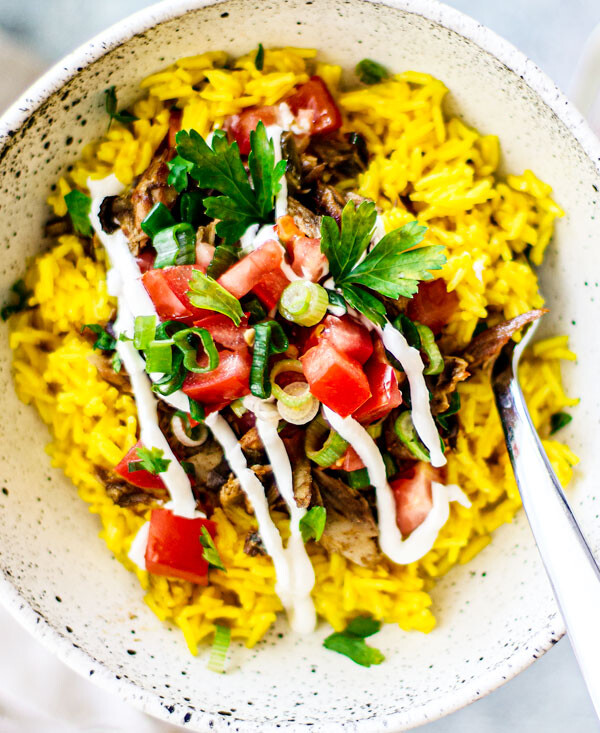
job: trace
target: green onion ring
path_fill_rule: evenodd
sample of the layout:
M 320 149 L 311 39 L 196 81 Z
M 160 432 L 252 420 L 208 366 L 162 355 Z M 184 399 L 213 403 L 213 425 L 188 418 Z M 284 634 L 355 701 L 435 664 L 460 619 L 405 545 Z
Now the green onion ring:
M 339 434 L 332 430 L 323 418 L 319 414 L 310 424 L 307 429 L 305 439 L 305 452 L 308 458 L 322 467 L 329 467 L 345 454 L 348 444 Z M 320 449 L 318 446 L 326 435 L 327 436 Z
M 219 364 L 219 356 L 212 336 L 209 331 L 203 328 L 191 327 L 178 332 L 174 334 L 173 339 L 174 344 L 183 352 L 183 366 L 189 371 L 196 373 L 205 373 L 215 370 Z M 199 366 L 197 360 L 197 349 L 189 342 L 189 337 L 195 335 L 199 337 L 205 352 L 208 358 L 208 365 L 204 367 Z
M 274 397 L 279 400 L 288 407 L 293 408 L 301 407 L 309 402 L 312 397 L 307 384 L 306 393 L 294 396 L 288 393 L 275 382 L 278 375 L 284 372 L 293 372 L 303 374 L 302 364 L 299 360 L 289 359 L 285 359 L 276 363 L 273 367 L 270 374 L 271 390 Z

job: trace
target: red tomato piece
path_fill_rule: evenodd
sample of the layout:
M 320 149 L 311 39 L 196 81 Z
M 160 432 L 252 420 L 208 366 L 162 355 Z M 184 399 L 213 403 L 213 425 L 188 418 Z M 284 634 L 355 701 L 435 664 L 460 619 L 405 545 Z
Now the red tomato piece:
M 234 115 L 228 118 L 225 123 L 225 127 L 231 140 L 232 137 L 237 143 L 242 155 L 248 155 L 250 152 L 250 135 L 251 131 L 255 130 L 261 120 L 266 126 L 274 124 L 278 121 L 278 111 L 276 107 L 272 106 L 263 106 L 259 107 L 248 108 L 238 115 Z
M 458 307 L 458 297 L 455 291 L 448 292 L 444 280 L 440 278 L 431 281 L 421 281 L 417 292 L 408 303 L 406 314 L 409 318 L 427 326 L 437 335 L 450 320 Z
M 177 320 L 188 322 L 194 319 L 199 319 L 211 312 L 194 307 L 190 302 L 187 294 L 189 290 L 189 283 L 194 269 L 202 269 L 194 265 L 184 265 L 150 270 L 143 274 L 142 279 L 143 284 L 153 302 L 159 316 L 162 320 Z
M 321 340 L 318 345 L 308 350 L 301 358 L 304 374 L 309 385 L 311 393 L 319 400 L 343 418 L 351 414 L 370 397 L 370 392 L 367 378 L 359 362 L 338 351 L 325 340 Z
M 194 326 L 206 329 L 212 336 L 214 341 L 229 349 L 235 350 L 241 348 L 246 348 L 246 343 L 244 340 L 244 333 L 248 326 L 248 315 L 244 316 L 239 326 L 236 326 L 227 316 L 214 312 L 195 322 Z
M 203 526 L 214 540 L 216 533 L 216 524 L 212 521 L 202 518 L 187 518 L 175 515 L 170 510 L 160 508 L 152 510 L 145 559 L 147 570 L 152 574 L 178 578 L 202 585 L 208 585 L 208 563 L 203 556 L 204 548 L 200 542 Z
M 156 257 L 156 253 L 149 249 L 145 249 L 135 258 L 138 266 L 142 274 L 146 272 L 154 267 L 154 262 Z
M 188 373 L 182 388 L 188 396 L 204 404 L 212 405 L 232 401 L 249 393 L 249 380 L 252 357 L 247 349 L 240 349 L 235 351 L 223 350 L 219 352 L 220 361 L 218 366 L 215 370 L 205 373 Z
M 370 358 L 373 352 L 373 344 L 368 330 L 355 319 L 347 314 L 340 317 L 329 315 L 314 328 L 306 344 L 306 349 L 314 346 L 322 339 L 326 340 L 335 348 L 349 357 L 363 364 Z
M 310 110 L 313 114 L 313 121 L 312 133 L 317 134 L 326 134 L 338 130 L 342 124 L 342 116 L 330 92 L 322 78 L 318 76 L 313 76 L 304 84 L 297 88 L 296 92 L 285 100 L 295 116 L 302 110 Z
M 340 458 L 341 463 L 339 467 L 342 470 L 350 472 L 366 468 L 362 460 L 350 444 L 341 460 Z
M 294 238 L 292 245 L 292 257 L 293 255 L 292 268 L 296 274 L 317 283 L 326 271 L 328 262 L 320 247 L 321 240 L 317 238 L 311 238 L 300 236 Z
M 368 424 L 384 417 L 394 408 L 402 404 L 402 395 L 399 389 L 396 374 L 393 368 L 389 363 L 382 342 L 377 338 L 374 353 L 364 366 L 365 371 L 371 392 L 371 396 L 352 416 L 361 423 Z
M 269 240 L 231 267 L 218 279 L 218 283 L 238 299 L 247 294 L 268 274 L 279 268 L 283 257 L 283 252 L 279 243 L 274 240 Z
M 114 469 L 116 473 L 126 480 L 129 483 L 139 488 L 146 489 L 165 489 L 165 485 L 159 475 L 153 474 L 146 470 L 141 470 L 129 472 L 129 463 L 139 461 L 139 457 L 137 451 L 142 445 L 141 441 L 138 441 L 121 460 Z
M 261 279 L 251 290 L 269 310 L 276 307 L 284 290 L 290 282 L 281 269 L 277 268 Z
M 431 486 L 432 480 L 438 479 L 438 473 L 428 463 L 419 462 L 404 476 L 389 483 L 394 495 L 396 505 L 397 523 L 401 533 L 405 537 L 421 524 L 428 515 L 433 505 Z
M 177 132 L 181 129 L 182 118 L 183 114 L 183 110 L 177 109 L 171 109 L 169 119 L 168 142 L 168 146 L 172 148 L 176 146 L 176 140 L 175 140 Z

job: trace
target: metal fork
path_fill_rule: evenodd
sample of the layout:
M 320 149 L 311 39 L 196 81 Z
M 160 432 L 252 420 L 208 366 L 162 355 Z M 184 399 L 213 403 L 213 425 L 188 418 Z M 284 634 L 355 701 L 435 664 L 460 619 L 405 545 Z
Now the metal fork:
M 600 718 L 600 571 L 562 490 L 531 421 L 517 377 L 518 364 L 537 327 L 537 322 L 530 325 L 518 346 L 512 340 L 503 348 L 492 369 L 492 386 L 505 435 L 508 451 L 524 507 L 544 565 L 566 625 L 567 631 L 596 712 Z

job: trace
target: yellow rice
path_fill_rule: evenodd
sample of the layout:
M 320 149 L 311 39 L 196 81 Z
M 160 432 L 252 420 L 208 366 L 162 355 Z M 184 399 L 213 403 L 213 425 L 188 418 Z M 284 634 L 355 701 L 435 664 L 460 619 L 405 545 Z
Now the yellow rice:
M 129 128 L 114 122 L 104 140 L 88 145 L 69 174 L 59 180 L 48 201 L 57 216 L 67 214 L 63 196 L 74 187 L 85 190 L 87 178 L 115 174 L 126 185 L 144 171 L 168 128 L 169 108 L 174 102 L 183 109 L 183 125 L 205 135 L 229 115 L 249 106 L 274 103 L 316 70 L 331 87 L 345 116 L 345 127 L 363 133 L 373 156 L 368 170 L 357 179 L 343 184 L 378 202 L 388 229 L 414 219 L 399 197 L 410 192 L 420 220 L 428 226 L 426 240 L 447 247 L 448 261 L 440 274 L 459 296 L 460 308 L 444 335 L 444 351 L 454 353 L 469 341 L 479 319 L 487 316 L 489 307 L 509 318 L 543 304 L 536 275 L 522 255 L 527 248 L 532 262 L 539 265 L 552 235 L 554 219 L 563 213 L 550 197 L 551 189 L 530 171 L 501 180 L 496 175 L 500 152 L 496 136 L 484 136 L 443 112 L 444 84 L 419 72 L 403 72 L 378 85 L 341 93 L 339 67 L 317 63 L 314 49 L 266 50 L 263 71 L 256 70 L 251 55 L 238 60 L 234 70 L 224 69 L 225 53 L 209 53 L 184 59 L 141 82 L 145 96 L 132 107 L 138 119 Z M 282 606 L 274 592 L 274 572 L 270 558 L 246 556 L 243 551 L 244 537 L 255 520 L 241 510 L 233 522 L 217 509 L 218 549 L 229 572 L 211 571 L 208 588 L 146 574 L 132 565 L 125 555 L 147 512 L 113 504 L 96 476 L 96 467 L 111 468 L 136 441 L 137 421 L 134 401 L 101 379 L 89 360 L 93 350 L 80 334 L 82 324 L 107 321 L 114 305 L 106 293 L 105 266 L 88 258 L 78 237 L 69 235 L 32 262 L 25 277 L 34 309 L 11 318 L 15 387 L 24 403 L 34 404 L 54 436 L 47 449 L 53 465 L 62 468 L 102 523 L 101 535 L 117 558 L 137 575 L 146 593 L 146 601 L 159 618 L 179 625 L 193 654 L 220 622 L 231 626 L 233 636 L 252 647 L 270 628 Z M 495 528 L 512 520 L 520 504 L 486 374 L 479 374 L 460 386 L 462 404 L 457 449 L 449 457 L 448 482 L 460 484 L 473 502 L 469 510 L 453 502 L 450 517 L 431 551 L 420 561 L 402 568 L 385 561 L 373 569 L 362 568 L 313 544 L 309 548 L 317 579 L 313 595 L 318 613 L 339 631 L 358 613 L 367 613 L 408 630 L 430 631 L 436 626 L 429 593 L 433 580 L 458 563 L 466 563 L 488 544 Z M 576 458 L 565 444 L 547 437 L 550 415 L 577 402 L 566 395 L 561 382 L 560 359 L 575 359 L 563 336 L 537 344 L 521 368 L 521 379 L 534 422 L 562 484 L 569 483 Z M 285 517 L 276 517 L 285 534 Z

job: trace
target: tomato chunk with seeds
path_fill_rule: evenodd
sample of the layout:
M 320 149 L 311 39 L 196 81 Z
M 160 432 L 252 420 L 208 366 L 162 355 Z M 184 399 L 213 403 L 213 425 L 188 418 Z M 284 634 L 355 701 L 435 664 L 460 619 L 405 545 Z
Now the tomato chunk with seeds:
M 459 301 L 455 291 L 448 292 L 445 281 L 439 278 L 432 281 L 423 281 L 419 283 L 418 291 L 408 303 L 406 313 L 410 319 L 428 326 L 436 335 L 448 324 L 458 307 Z
M 197 270 L 204 271 L 201 266 L 193 265 L 184 265 L 155 269 L 150 269 L 142 275 L 142 282 L 152 301 L 160 318 L 164 320 L 179 320 L 190 324 L 194 319 L 198 319 L 210 313 L 206 310 L 197 308 L 191 304 L 188 294 L 193 271 Z
M 229 137 L 234 139 L 237 143 L 241 154 L 247 156 L 250 152 L 250 133 L 255 130 L 260 120 L 267 126 L 275 124 L 278 120 L 278 109 L 274 106 L 263 106 L 248 108 L 239 114 L 229 117 L 225 123 L 225 129 L 227 130 Z
M 283 250 L 279 243 L 274 240 L 269 240 L 229 268 L 218 280 L 218 283 L 238 299 L 242 297 L 252 290 L 264 277 L 275 270 L 279 269 L 283 256 Z
M 160 508 L 152 510 L 145 556 L 146 568 L 152 574 L 182 579 L 201 585 L 208 585 L 208 562 L 203 558 L 204 548 L 200 542 L 204 526 L 213 539 L 216 535 L 216 525 L 213 521 L 203 518 L 187 518 L 176 515 L 170 510 Z
M 283 292 L 290 282 L 289 280 L 280 268 L 277 268 L 261 279 L 251 290 L 269 310 L 277 306 Z
M 354 419 L 364 424 L 372 423 L 386 416 L 394 408 L 402 404 L 402 395 L 399 389 L 396 374 L 386 357 L 383 345 L 379 339 L 377 339 L 373 354 L 364 366 L 364 370 L 368 380 L 371 393 L 371 397 L 357 409 L 353 415 Z
M 211 335 L 214 341 L 228 349 L 235 350 L 240 348 L 245 349 L 247 345 L 244 339 L 244 333 L 248 327 L 248 315 L 244 315 L 239 326 L 236 326 L 230 318 L 217 312 L 214 312 L 195 322 L 194 326 L 206 329 Z
M 139 488 L 146 489 L 166 489 L 165 485 L 160 475 L 151 473 L 145 469 L 129 472 L 129 462 L 136 462 L 140 460 L 137 452 L 139 447 L 143 447 L 142 441 L 138 441 L 121 460 L 113 470 L 129 483 Z
M 182 389 L 189 397 L 206 405 L 226 404 L 249 393 L 249 380 L 252 357 L 247 348 L 234 351 L 225 349 L 219 352 L 219 364 L 216 369 L 206 373 L 197 373 L 189 372 L 185 379 Z
M 437 480 L 439 476 L 438 472 L 427 463 L 418 461 L 407 474 L 389 483 L 393 492 L 396 504 L 396 514 L 397 524 L 403 537 L 407 536 L 423 522 L 431 510 L 433 505 L 431 485 L 433 480 Z
M 309 385 L 311 393 L 320 401 L 342 417 L 346 417 L 351 414 L 371 396 L 367 378 L 359 362 L 338 351 L 326 340 L 322 340 L 319 344 L 308 350 L 301 358 L 304 374 Z
M 342 116 L 327 86 L 321 77 L 315 75 L 311 77 L 309 81 L 299 87 L 294 94 L 285 100 L 292 112 L 296 115 L 302 110 L 312 110 L 312 134 L 326 134 L 338 130 L 342 124 Z
M 321 340 L 327 340 L 333 347 L 347 356 L 363 364 L 369 359 L 373 352 L 373 345 L 369 331 L 354 318 L 348 315 L 340 316 L 328 315 L 313 330 L 307 343 L 308 347 L 314 346 Z

